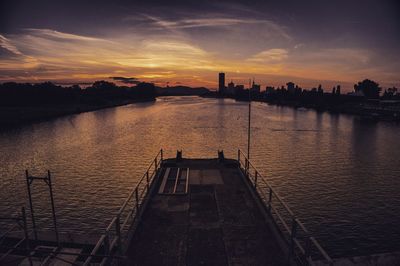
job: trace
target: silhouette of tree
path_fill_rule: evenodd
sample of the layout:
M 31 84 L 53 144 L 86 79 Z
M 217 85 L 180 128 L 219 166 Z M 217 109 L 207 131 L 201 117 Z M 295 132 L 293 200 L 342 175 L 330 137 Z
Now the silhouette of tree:
M 103 91 L 112 90 L 116 88 L 116 85 L 113 83 L 102 80 L 100 81 L 96 81 L 92 84 L 91 88 L 97 91 Z
M 366 97 L 370 99 L 378 99 L 379 97 L 380 92 L 382 89 L 383 88 L 379 87 L 379 84 L 371 80 L 367 79 L 366 79 L 354 85 L 354 90 L 357 92 L 361 91 L 365 96 Z

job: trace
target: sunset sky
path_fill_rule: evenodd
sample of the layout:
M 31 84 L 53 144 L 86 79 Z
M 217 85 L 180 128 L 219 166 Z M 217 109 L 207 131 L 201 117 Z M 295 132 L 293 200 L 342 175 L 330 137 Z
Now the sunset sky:
M 48 80 L 59 83 L 83 83 L 113 77 L 133 77 L 143 81 L 155 82 L 160 86 L 181 84 L 195 86 L 217 87 L 217 72 L 227 72 L 227 79 L 241 84 L 254 77 L 261 85 L 281 85 L 291 80 L 306 88 L 316 86 L 320 83 L 328 89 L 337 83 L 349 91 L 357 81 L 367 78 L 375 80 L 384 86 L 400 86 L 400 2 L 384 0 L 378 1 L 208 1 L 66 1 L 38 1 L 2 0 L 0 6 L 0 81 L 38 82 Z

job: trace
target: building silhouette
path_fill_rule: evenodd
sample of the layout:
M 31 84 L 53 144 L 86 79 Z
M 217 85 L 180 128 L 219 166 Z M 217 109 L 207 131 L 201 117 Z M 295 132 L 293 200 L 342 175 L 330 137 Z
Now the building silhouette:
M 229 84 L 228 82 L 227 93 L 230 95 L 235 95 L 235 89 L 236 91 L 235 87 L 235 85 L 232 80 Z
M 225 73 L 221 73 L 223 72 L 219 73 L 219 84 L 218 93 L 222 95 L 223 93 L 224 95 L 225 85 Z
M 289 82 L 285 85 L 287 85 L 287 88 L 288 92 L 294 94 L 295 92 L 295 84 L 293 82 Z
M 255 82 L 253 79 L 252 86 L 250 89 L 251 94 L 256 95 L 260 94 L 261 88 L 262 87 L 258 84 L 255 84 Z

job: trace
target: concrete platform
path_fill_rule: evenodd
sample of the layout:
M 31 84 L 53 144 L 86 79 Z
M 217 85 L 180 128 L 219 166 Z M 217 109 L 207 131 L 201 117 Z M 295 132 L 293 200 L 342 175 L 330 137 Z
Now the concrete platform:
M 185 159 L 175 165 L 173 161 L 169 163 L 179 167 L 186 167 L 190 168 L 189 185 L 189 192 L 184 195 L 160 195 L 156 187 L 153 194 L 129 245 L 127 253 L 127 265 L 287 265 L 287 260 L 277 241 L 265 221 L 233 160 L 226 164 L 220 163 L 216 160 Z M 160 185 L 160 180 L 156 180 L 155 186 Z M 168 160 L 165 165 L 169 165 Z

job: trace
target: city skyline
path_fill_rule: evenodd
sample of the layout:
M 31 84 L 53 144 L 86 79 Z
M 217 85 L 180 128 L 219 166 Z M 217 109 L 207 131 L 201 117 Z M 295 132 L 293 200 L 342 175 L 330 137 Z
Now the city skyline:
M 167 4 L 159 1 L 135 2 L 120 1 L 116 3 L 96 2 L 96 7 L 92 2 L 61 1 L 55 2 L 41 1 L 33 3 L 26 1 L 4 1 L 2 5 L 2 20 L 0 28 L 0 81 L 35 82 L 52 81 L 58 83 L 88 83 L 101 79 L 111 79 L 118 83 L 134 84 L 137 80 L 155 83 L 160 86 L 173 85 L 203 86 L 209 88 L 219 88 L 215 73 L 227 72 L 226 80 L 245 85 L 249 78 L 255 78 L 264 90 L 266 85 L 280 86 L 292 81 L 308 89 L 319 85 L 328 88 L 340 84 L 344 91 L 351 91 L 354 84 L 366 78 L 374 80 L 384 87 L 400 86 L 399 59 L 400 28 L 399 5 L 394 1 L 366 1 L 361 5 L 355 1 L 330 3 L 285 1 L 281 3 L 265 3 L 261 1 L 253 1 L 248 4 L 242 1 L 219 2 L 201 1 L 192 2 L 174 1 Z M 118 81 L 109 77 L 122 77 Z

